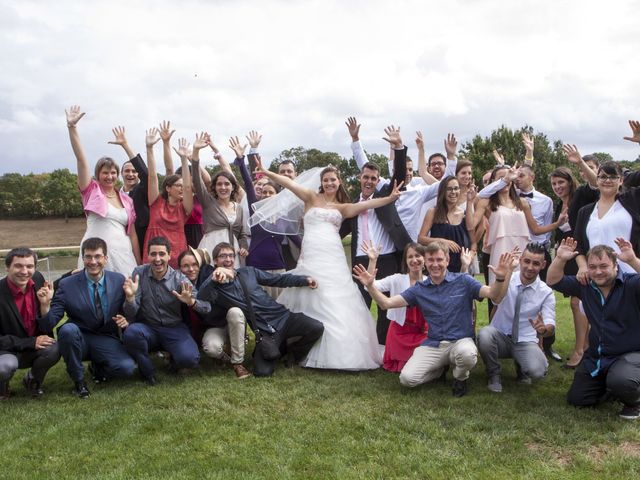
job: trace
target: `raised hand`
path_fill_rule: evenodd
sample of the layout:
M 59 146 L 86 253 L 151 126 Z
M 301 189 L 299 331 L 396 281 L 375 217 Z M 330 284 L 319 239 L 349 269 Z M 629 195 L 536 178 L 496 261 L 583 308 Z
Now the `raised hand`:
M 475 184 L 471 183 L 469 186 L 466 194 L 467 198 L 467 202 L 473 202 L 475 199 L 477 195 L 477 188 Z
M 241 145 L 241 144 L 237 136 L 235 137 L 230 137 L 229 142 L 230 142 L 229 146 L 235 153 L 236 154 L 236 158 L 240 158 L 244 157 L 244 153 L 246 149 L 247 145 Z
M 191 306 L 195 303 L 195 299 L 192 298 L 193 290 L 193 285 L 188 281 L 184 281 L 181 285 L 181 290 L 179 294 L 176 290 L 172 290 L 172 294 L 179 300 L 189 306 Z
M 423 133 L 420 131 L 416 131 L 416 137 L 415 142 L 418 149 L 419 150 L 424 150 L 424 144 Z
M 53 296 L 53 289 L 49 282 L 45 281 L 43 285 L 37 292 L 38 300 L 41 306 L 45 307 L 49 305 Z
M 391 125 L 383 129 L 387 137 L 383 137 L 383 140 L 387 141 L 393 148 L 398 149 L 402 148 L 403 144 L 402 139 L 400 133 L 400 127 L 396 127 Z
M 361 264 L 359 264 L 353 267 L 353 277 L 357 279 L 359 282 L 365 286 L 369 286 L 373 284 L 377 270 L 377 268 L 373 273 L 369 273 Z
M 160 139 L 158 135 L 158 130 L 154 127 L 152 127 L 152 128 L 146 131 L 145 134 L 145 144 L 147 148 L 153 147 Z
M 487 266 L 494 274 L 497 279 L 505 279 L 506 275 L 513 271 L 516 267 L 517 263 L 513 261 L 514 258 L 512 252 L 505 252 L 500 257 L 499 262 L 497 267 L 490 265 Z
M 493 156 L 496 162 L 496 165 L 500 165 L 501 166 L 505 164 L 505 160 L 503 155 L 496 149 L 494 148 L 492 151 Z
M 170 121 L 162 121 L 159 127 L 159 135 L 163 142 L 169 142 L 171 138 L 175 131 L 175 129 L 172 130 L 170 125 Z
M 361 125 L 357 123 L 357 121 L 355 117 L 348 117 L 347 121 L 345 123 L 346 127 L 347 125 L 348 130 L 353 142 L 355 142 L 359 140 L 359 132 Z
M 538 313 L 535 319 L 529 319 L 529 321 L 532 327 L 533 327 L 537 334 L 537 336 L 541 337 L 547 332 L 547 328 L 543 321 L 541 313 Z
M 620 250 L 620 253 L 617 254 L 617 258 L 622 261 L 626 263 L 632 263 L 636 256 L 633 250 L 633 246 L 632 246 L 631 242 L 621 237 L 617 237 L 614 241 Z
M 125 317 L 119 314 L 113 317 L 112 318 L 112 319 L 120 329 L 124 330 L 125 329 L 129 326 L 129 324 Z
M 127 299 L 132 299 L 136 294 L 138 290 L 139 284 L 139 277 L 137 274 L 133 280 L 130 276 L 126 278 L 123 284 L 123 290 Z
M 637 143 L 640 143 L 640 121 L 629 120 L 629 124 L 631 128 L 632 132 L 632 136 L 631 137 L 627 136 L 623 137 L 625 141 L 626 140 Z
M 396 201 L 401 196 L 403 192 L 400 190 L 404 184 L 404 181 L 400 182 L 398 185 L 396 181 L 394 181 L 394 184 L 393 189 L 389 195 L 393 200 L 394 201 Z
M 454 134 L 449 133 L 444 141 L 444 146 L 446 153 L 448 159 L 454 159 L 456 154 L 457 148 L 457 141 Z
M 122 146 L 128 143 L 126 138 L 125 131 L 125 127 L 123 126 L 117 126 L 112 129 L 112 133 L 114 134 L 114 140 L 106 142 L 109 144 Z
M 526 157 L 531 157 L 533 156 L 534 148 L 534 138 L 527 133 L 528 132 L 523 132 L 522 135 L 522 141 L 526 151 Z
M 266 171 L 265 170 L 262 164 L 261 158 L 259 155 L 255 157 L 256 166 L 255 171 L 255 173 L 263 173 Z
M 382 248 L 382 245 L 378 245 L 377 247 L 372 243 L 371 242 L 367 243 L 366 241 L 363 241 L 361 245 L 362 250 L 365 252 L 370 260 L 375 260 L 377 259 Z
M 261 141 L 262 137 L 263 136 L 256 131 L 253 130 L 249 132 L 249 133 L 246 137 L 247 141 L 248 139 L 249 144 L 252 149 L 257 149 Z
M 468 271 L 468 269 L 475 257 L 477 252 L 475 250 L 469 249 L 462 247 L 460 254 L 461 268 L 462 271 Z
M 199 150 L 210 144 L 209 142 L 210 138 L 207 132 L 202 132 L 198 134 L 196 134 L 196 138 L 193 145 L 193 150 Z
M 562 148 L 567 157 L 568 161 L 574 164 L 580 164 L 582 161 L 582 157 L 576 146 L 576 145 L 565 144 Z
M 68 110 L 65 109 L 66 118 L 67 122 L 67 126 L 70 128 L 75 128 L 80 119 L 85 115 L 85 112 L 81 112 L 80 106 L 76 105 L 72 105 Z
M 560 244 L 556 250 L 556 257 L 562 259 L 560 260 L 569 261 L 577 256 L 578 252 L 576 251 L 577 245 L 577 241 L 571 237 L 566 237 L 568 238 L 563 239 Z
M 180 156 L 180 158 L 185 158 L 185 157 L 189 159 L 191 155 L 191 151 L 190 147 L 186 138 L 180 138 L 178 141 L 178 148 L 177 150 L 174 146 L 173 149 L 176 154 Z

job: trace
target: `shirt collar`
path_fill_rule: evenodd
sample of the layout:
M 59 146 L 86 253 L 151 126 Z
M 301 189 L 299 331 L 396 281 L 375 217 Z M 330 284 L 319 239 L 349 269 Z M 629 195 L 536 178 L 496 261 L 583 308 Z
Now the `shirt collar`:
M 85 277 L 87 281 L 89 284 L 98 283 L 101 287 L 104 286 L 106 276 L 104 270 L 102 276 L 99 281 L 95 282 L 87 273 L 85 268 L 84 273 Z
M 174 271 L 174 269 L 169 265 L 168 264 L 167 270 L 164 275 L 159 281 L 163 281 L 171 277 Z M 152 269 L 150 264 L 148 264 L 148 276 L 152 278 L 154 278 Z
M 16 296 L 23 293 L 19 286 L 15 285 L 7 276 L 7 284 L 10 291 L 13 296 Z M 35 283 L 32 278 L 28 280 L 25 290 L 24 294 L 26 295 L 29 291 L 33 289 Z
M 517 273 L 519 274 L 515 275 L 515 279 L 514 284 L 518 287 L 523 286 L 526 290 L 526 288 L 530 288 L 535 291 L 537 291 L 539 287 L 541 280 L 539 276 L 537 276 L 535 280 L 532 282 L 526 285 L 522 283 L 519 272 Z
M 448 283 L 452 281 L 454 279 L 456 275 L 451 272 L 447 271 L 443 280 L 440 284 L 447 282 Z M 435 285 L 432 281 L 430 276 L 426 276 L 423 281 L 424 281 L 426 285 Z

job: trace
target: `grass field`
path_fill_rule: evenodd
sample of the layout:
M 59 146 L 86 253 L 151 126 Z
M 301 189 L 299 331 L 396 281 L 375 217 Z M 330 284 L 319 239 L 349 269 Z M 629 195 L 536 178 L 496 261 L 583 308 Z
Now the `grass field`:
M 429 384 L 411 391 L 400 386 L 396 375 L 381 371 L 352 373 L 279 367 L 272 378 L 237 381 L 230 370 L 221 368 L 204 358 L 201 370 L 186 378 L 174 377 L 160 367 L 160 384 L 152 388 L 137 380 L 117 381 L 90 387 L 93 395 L 85 402 L 72 397 L 70 382 L 60 362 L 50 373 L 46 382 L 47 394 L 42 400 L 31 400 L 19 384 L 22 371 L 12 381 L 15 397 L 0 405 L 5 438 L 0 447 L 0 478 L 493 478 L 636 478 L 640 470 L 640 435 L 638 425 L 617 419 L 618 405 L 610 403 L 593 410 L 579 410 L 566 405 L 564 397 L 573 374 L 553 363 L 547 378 L 531 387 L 516 384 L 512 363 L 504 361 L 503 394 L 488 392 L 481 361 L 471 374 L 469 395 L 457 400 L 451 396 L 450 384 Z M 572 325 L 567 301 L 559 297 L 557 350 L 568 355 L 572 339 Z M 486 324 L 486 306 L 479 303 L 480 325 Z

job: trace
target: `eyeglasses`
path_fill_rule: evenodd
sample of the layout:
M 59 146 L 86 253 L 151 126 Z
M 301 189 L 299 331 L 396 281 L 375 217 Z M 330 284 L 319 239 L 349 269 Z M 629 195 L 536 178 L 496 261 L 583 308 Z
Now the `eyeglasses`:
M 428 165 L 431 166 L 439 166 L 441 167 L 445 165 L 445 163 L 443 162 L 432 162 Z
M 93 255 L 86 254 L 82 256 L 85 261 L 90 261 L 94 260 L 99 261 L 105 256 L 103 254 L 99 254 Z
M 620 176 L 616 175 L 599 175 L 598 177 L 597 175 L 597 180 L 602 183 L 607 182 L 614 182 L 620 179 Z
M 222 253 L 217 255 L 217 258 L 222 259 L 228 258 L 231 259 L 235 258 L 235 253 Z
M 446 187 L 446 191 L 449 192 L 455 192 L 460 191 L 460 187 Z

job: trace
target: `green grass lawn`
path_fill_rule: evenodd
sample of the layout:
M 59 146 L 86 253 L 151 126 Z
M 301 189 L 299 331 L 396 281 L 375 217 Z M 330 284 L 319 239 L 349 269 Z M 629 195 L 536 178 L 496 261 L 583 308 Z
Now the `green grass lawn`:
M 41 400 L 31 400 L 19 384 L 23 372 L 18 372 L 11 385 L 17 395 L 0 405 L 4 436 L 0 449 L 0 478 L 416 478 L 636 478 L 640 470 L 640 425 L 617 419 L 618 404 L 606 404 L 594 410 L 580 410 L 565 405 L 565 394 L 573 374 L 552 363 L 548 377 L 533 386 L 516 385 L 512 363 L 504 361 L 503 394 L 488 392 L 482 362 L 472 371 L 469 394 L 461 399 L 452 398 L 450 383 L 430 384 L 411 391 L 400 386 L 396 375 L 383 371 L 350 373 L 279 367 L 272 378 L 237 381 L 232 372 L 204 359 L 200 370 L 187 378 L 174 377 L 160 367 L 160 384 L 152 388 L 137 380 L 117 381 L 90 387 L 93 395 L 83 402 L 70 395 L 71 385 L 61 361 L 50 373 L 46 382 L 47 395 Z M 573 328 L 568 302 L 558 296 L 558 351 L 565 356 L 571 351 Z M 486 304 L 479 303 L 479 326 L 486 325 Z

